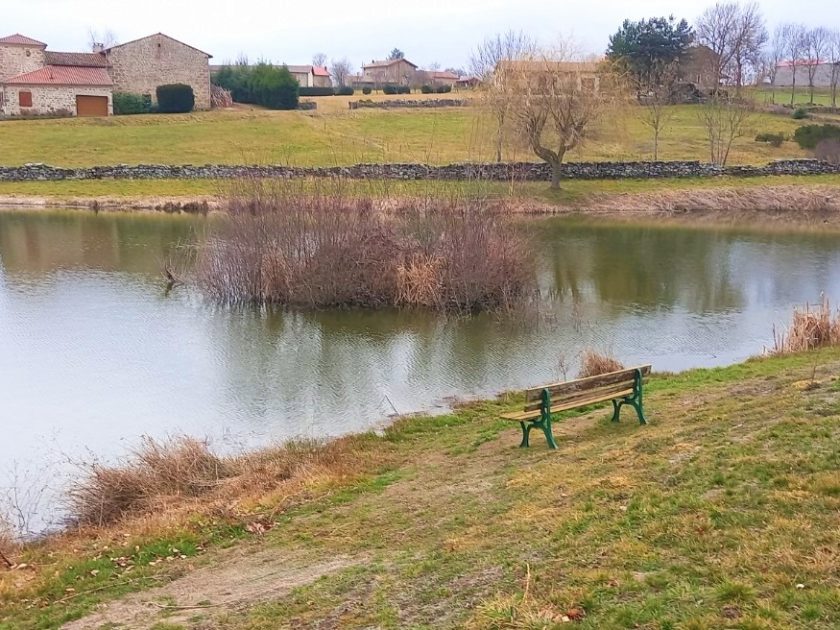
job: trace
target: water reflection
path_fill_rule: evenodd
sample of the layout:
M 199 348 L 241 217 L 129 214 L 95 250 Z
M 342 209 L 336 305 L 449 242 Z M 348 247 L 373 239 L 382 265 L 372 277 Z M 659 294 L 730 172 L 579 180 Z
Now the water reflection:
M 589 346 L 611 350 L 626 362 L 651 361 L 658 370 L 720 364 L 743 359 L 771 342 L 773 324 L 786 321 L 792 304 L 818 300 L 821 291 L 840 297 L 840 237 L 814 234 L 762 234 L 706 230 L 584 226 L 548 219 L 524 223 L 538 245 L 540 285 L 546 298 L 538 314 L 452 318 L 421 312 L 292 312 L 214 307 L 186 288 L 166 294 L 160 274 L 161 263 L 175 245 L 200 239 L 213 224 L 205 218 L 56 212 L 0 213 L 0 421 L 20 463 L 39 462 L 45 449 L 79 458 L 89 452 L 106 457 L 121 453 L 142 434 L 190 433 L 251 445 L 298 435 L 335 435 L 374 426 L 390 413 L 436 408 L 450 396 L 478 396 L 560 377 L 561 358 L 573 365 L 578 351 Z M 0 464 L 0 487 L 10 477 Z

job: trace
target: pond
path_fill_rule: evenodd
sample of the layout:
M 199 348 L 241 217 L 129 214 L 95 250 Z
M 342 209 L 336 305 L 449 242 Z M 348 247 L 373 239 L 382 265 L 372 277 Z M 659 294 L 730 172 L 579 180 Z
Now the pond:
M 758 354 L 773 343 L 773 326 L 787 323 L 793 305 L 819 301 L 821 292 L 840 297 L 840 236 L 816 233 L 770 233 L 664 227 L 597 226 L 547 218 L 524 221 L 522 229 L 531 230 L 539 251 L 539 280 L 544 300 L 537 312 L 458 318 L 423 312 L 302 312 L 219 308 L 185 287 L 167 291 L 159 270 L 173 248 L 202 238 L 213 226 L 212 218 L 118 213 L 0 211 L 0 421 L 4 436 L 0 465 L 0 501 L 16 487 L 15 503 L 28 503 L 29 528 L 41 528 L 54 520 L 55 493 L 74 468 L 67 463 L 96 457 L 111 461 L 138 443 L 140 436 L 186 434 L 210 438 L 222 451 L 273 443 L 295 436 L 328 437 L 380 426 L 391 414 L 445 409 L 451 397 L 478 397 L 574 375 L 579 351 L 588 348 L 611 352 L 627 364 L 650 361 L 658 371 L 727 364 Z

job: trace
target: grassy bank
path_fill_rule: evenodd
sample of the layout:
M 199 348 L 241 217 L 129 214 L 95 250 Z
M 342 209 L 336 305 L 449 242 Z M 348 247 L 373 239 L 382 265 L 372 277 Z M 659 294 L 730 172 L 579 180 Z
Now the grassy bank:
M 317 112 L 280 112 L 241 107 L 227 110 L 178 115 L 155 115 L 0 122 L 4 166 L 37 161 L 57 166 L 80 166 L 147 163 L 185 164 L 224 163 L 274 163 L 305 166 L 346 165 L 361 162 L 423 162 L 436 164 L 494 159 L 494 126 L 476 107 L 417 110 L 349 110 L 337 108 L 333 97 L 318 100 L 328 102 Z M 613 112 L 591 131 L 589 142 L 567 154 L 570 161 L 651 159 L 653 141 L 636 108 Z M 777 148 L 753 140 L 758 132 L 791 134 L 802 123 L 780 115 L 756 113 L 745 136 L 736 139 L 730 157 L 731 163 L 761 163 L 780 158 L 802 157 L 806 154 L 794 143 L 788 142 Z M 669 121 L 660 141 L 660 159 L 709 159 L 708 143 L 696 106 L 675 106 L 669 109 Z M 505 160 L 535 160 L 533 153 L 510 137 L 504 149 Z
M 840 225 L 840 175 L 735 178 L 618 180 L 590 181 L 575 180 L 564 182 L 560 191 L 553 191 L 543 182 L 520 183 L 425 181 L 345 181 L 340 184 L 345 194 L 397 202 L 406 197 L 438 198 L 445 202 L 477 196 L 501 200 L 515 212 L 567 214 L 603 219 L 640 221 L 665 220 L 686 223 L 792 226 L 796 225 L 830 227 Z M 30 182 L 0 182 L 0 207 L 18 207 L 90 208 L 100 210 L 173 210 L 185 204 L 215 209 L 231 190 L 231 182 L 207 180 L 116 181 L 94 180 L 88 181 Z M 300 190 L 323 188 L 325 184 L 300 183 Z
M 572 619 L 580 628 L 831 628 L 840 614 L 840 564 L 837 541 L 840 488 L 837 441 L 840 436 L 840 350 L 823 350 L 815 353 L 750 361 L 733 367 L 652 377 L 646 401 L 651 424 L 642 428 L 629 419 L 610 425 L 606 409 L 574 412 L 554 429 L 561 448 L 553 453 L 537 442 L 530 450 L 518 449 L 518 430 L 495 416 L 520 404 L 516 396 L 470 405 L 442 417 L 403 419 L 379 435 L 355 436 L 332 444 L 333 456 L 279 478 L 270 466 L 262 486 L 234 481 L 239 500 L 231 500 L 229 485 L 196 499 L 164 502 L 151 515 L 102 529 L 93 528 L 27 548 L 13 557 L 26 568 L 0 572 L 0 628 L 52 627 L 89 613 L 97 603 L 108 602 L 91 617 L 70 627 L 244 628 L 313 627 L 405 627 L 552 628 Z M 263 462 L 282 461 L 281 451 L 268 451 Z

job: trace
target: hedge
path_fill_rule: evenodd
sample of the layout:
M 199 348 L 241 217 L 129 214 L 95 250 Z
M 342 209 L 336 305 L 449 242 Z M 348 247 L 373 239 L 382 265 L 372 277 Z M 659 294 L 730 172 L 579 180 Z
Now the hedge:
M 805 125 L 797 128 L 793 135 L 794 139 L 802 149 L 815 149 L 822 140 L 840 139 L 840 125 L 825 124 L 823 125 Z
M 183 84 L 168 84 L 156 87 L 156 93 L 158 105 L 158 111 L 161 113 L 186 113 L 192 111 L 195 104 L 195 98 L 193 90 L 191 86 Z
M 300 87 L 299 91 L 299 95 L 303 97 L 324 96 L 331 96 L 335 94 L 335 90 L 331 87 Z
M 113 111 L 114 115 L 126 115 L 150 113 L 152 110 L 151 96 L 132 93 L 118 92 L 113 93 Z

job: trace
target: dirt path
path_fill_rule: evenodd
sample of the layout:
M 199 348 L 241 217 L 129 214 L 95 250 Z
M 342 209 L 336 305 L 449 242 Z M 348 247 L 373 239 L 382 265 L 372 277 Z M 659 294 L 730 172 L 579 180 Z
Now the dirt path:
M 311 583 L 321 577 L 360 563 L 362 559 L 343 556 L 313 562 L 302 555 L 289 556 L 288 552 L 272 548 L 258 550 L 234 551 L 209 566 L 201 568 L 164 586 L 134 594 L 105 604 L 92 614 L 63 626 L 67 630 L 91 630 L 114 624 L 121 629 L 140 630 L 150 628 L 160 622 L 197 624 L 199 616 L 205 620 L 221 613 L 228 613 L 285 596 L 295 588 Z

